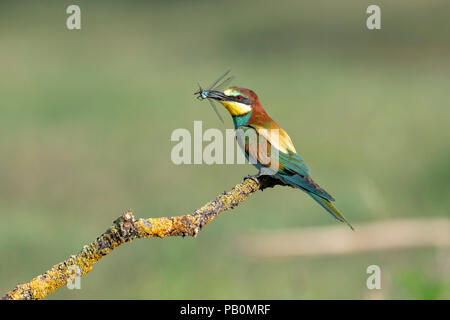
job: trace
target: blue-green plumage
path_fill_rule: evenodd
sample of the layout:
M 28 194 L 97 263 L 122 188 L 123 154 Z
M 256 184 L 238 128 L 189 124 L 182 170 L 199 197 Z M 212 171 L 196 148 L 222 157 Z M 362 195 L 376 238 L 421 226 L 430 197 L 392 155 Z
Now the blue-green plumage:
M 235 128 L 236 129 L 237 129 L 242 126 L 247 126 L 252 112 L 251 111 L 243 115 L 239 116 L 234 116 L 232 117 Z

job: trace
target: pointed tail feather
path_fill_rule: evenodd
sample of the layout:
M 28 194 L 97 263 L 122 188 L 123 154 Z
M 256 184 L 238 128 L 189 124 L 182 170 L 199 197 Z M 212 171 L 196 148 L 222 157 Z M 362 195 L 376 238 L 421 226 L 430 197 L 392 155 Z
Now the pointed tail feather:
M 347 224 L 354 232 L 354 228 L 352 226 L 344 217 L 333 205 L 331 202 L 313 193 L 309 192 L 307 192 L 307 193 L 336 219 Z

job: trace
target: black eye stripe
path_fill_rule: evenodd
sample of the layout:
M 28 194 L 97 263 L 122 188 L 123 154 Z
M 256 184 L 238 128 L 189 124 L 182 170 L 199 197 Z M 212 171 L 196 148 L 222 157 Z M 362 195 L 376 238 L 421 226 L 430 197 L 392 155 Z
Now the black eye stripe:
M 237 102 L 242 103 L 249 105 L 252 105 L 253 103 L 254 102 L 250 99 L 246 97 L 241 95 L 236 95 L 238 96 L 231 96 L 233 100 Z

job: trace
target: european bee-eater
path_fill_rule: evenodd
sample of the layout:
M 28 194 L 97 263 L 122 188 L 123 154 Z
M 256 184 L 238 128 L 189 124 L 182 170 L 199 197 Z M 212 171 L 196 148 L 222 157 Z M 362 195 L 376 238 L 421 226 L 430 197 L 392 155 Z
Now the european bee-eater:
M 260 175 L 266 169 L 270 169 L 271 163 L 266 160 L 261 158 L 261 153 L 252 151 L 261 149 L 251 144 L 259 144 L 263 141 L 265 142 L 268 155 L 274 147 L 278 158 L 276 170 L 272 172 L 273 176 L 277 179 L 286 184 L 299 189 L 305 192 L 309 195 L 337 220 L 347 223 L 353 231 L 353 227 L 349 224 L 341 213 L 335 208 L 331 202 L 335 199 L 311 179 L 308 168 L 300 156 L 296 152 L 295 148 L 289 136 L 266 112 L 262 106 L 256 94 L 251 90 L 238 87 L 231 87 L 222 92 L 215 90 L 201 90 L 198 93 L 200 98 L 207 99 L 213 99 L 220 102 L 228 111 L 231 115 L 233 120 L 235 129 L 241 129 L 247 137 L 249 132 L 255 135 L 257 139 L 248 139 L 240 143 L 240 145 L 248 159 L 253 158 L 255 167 L 258 168 Z M 273 130 L 278 133 L 276 137 L 269 133 Z

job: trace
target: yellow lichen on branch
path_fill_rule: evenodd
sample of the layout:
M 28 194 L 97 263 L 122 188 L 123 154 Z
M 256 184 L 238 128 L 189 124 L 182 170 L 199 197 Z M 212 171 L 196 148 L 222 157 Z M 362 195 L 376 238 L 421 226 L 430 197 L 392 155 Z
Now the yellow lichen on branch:
M 258 190 L 273 186 L 279 183 L 269 177 L 264 179 L 249 178 L 237 185 L 229 192 L 223 194 L 194 212 L 183 216 L 140 219 L 136 220 L 130 210 L 124 213 L 121 217 L 114 221 L 113 225 L 104 233 L 89 245 L 83 247 L 80 253 L 54 266 L 50 270 L 27 283 L 17 285 L 14 289 L 6 294 L 2 299 L 22 300 L 41 299 L 73 280 L 76 274 L 82 276 L 91 271 L 94 264 L 121 244 L 132 241 L 139 238 L 177 236 L 191 236 L 196 237 L 199 231 L 221 213 L 235 207 L 245 200 L 250 195 Z

